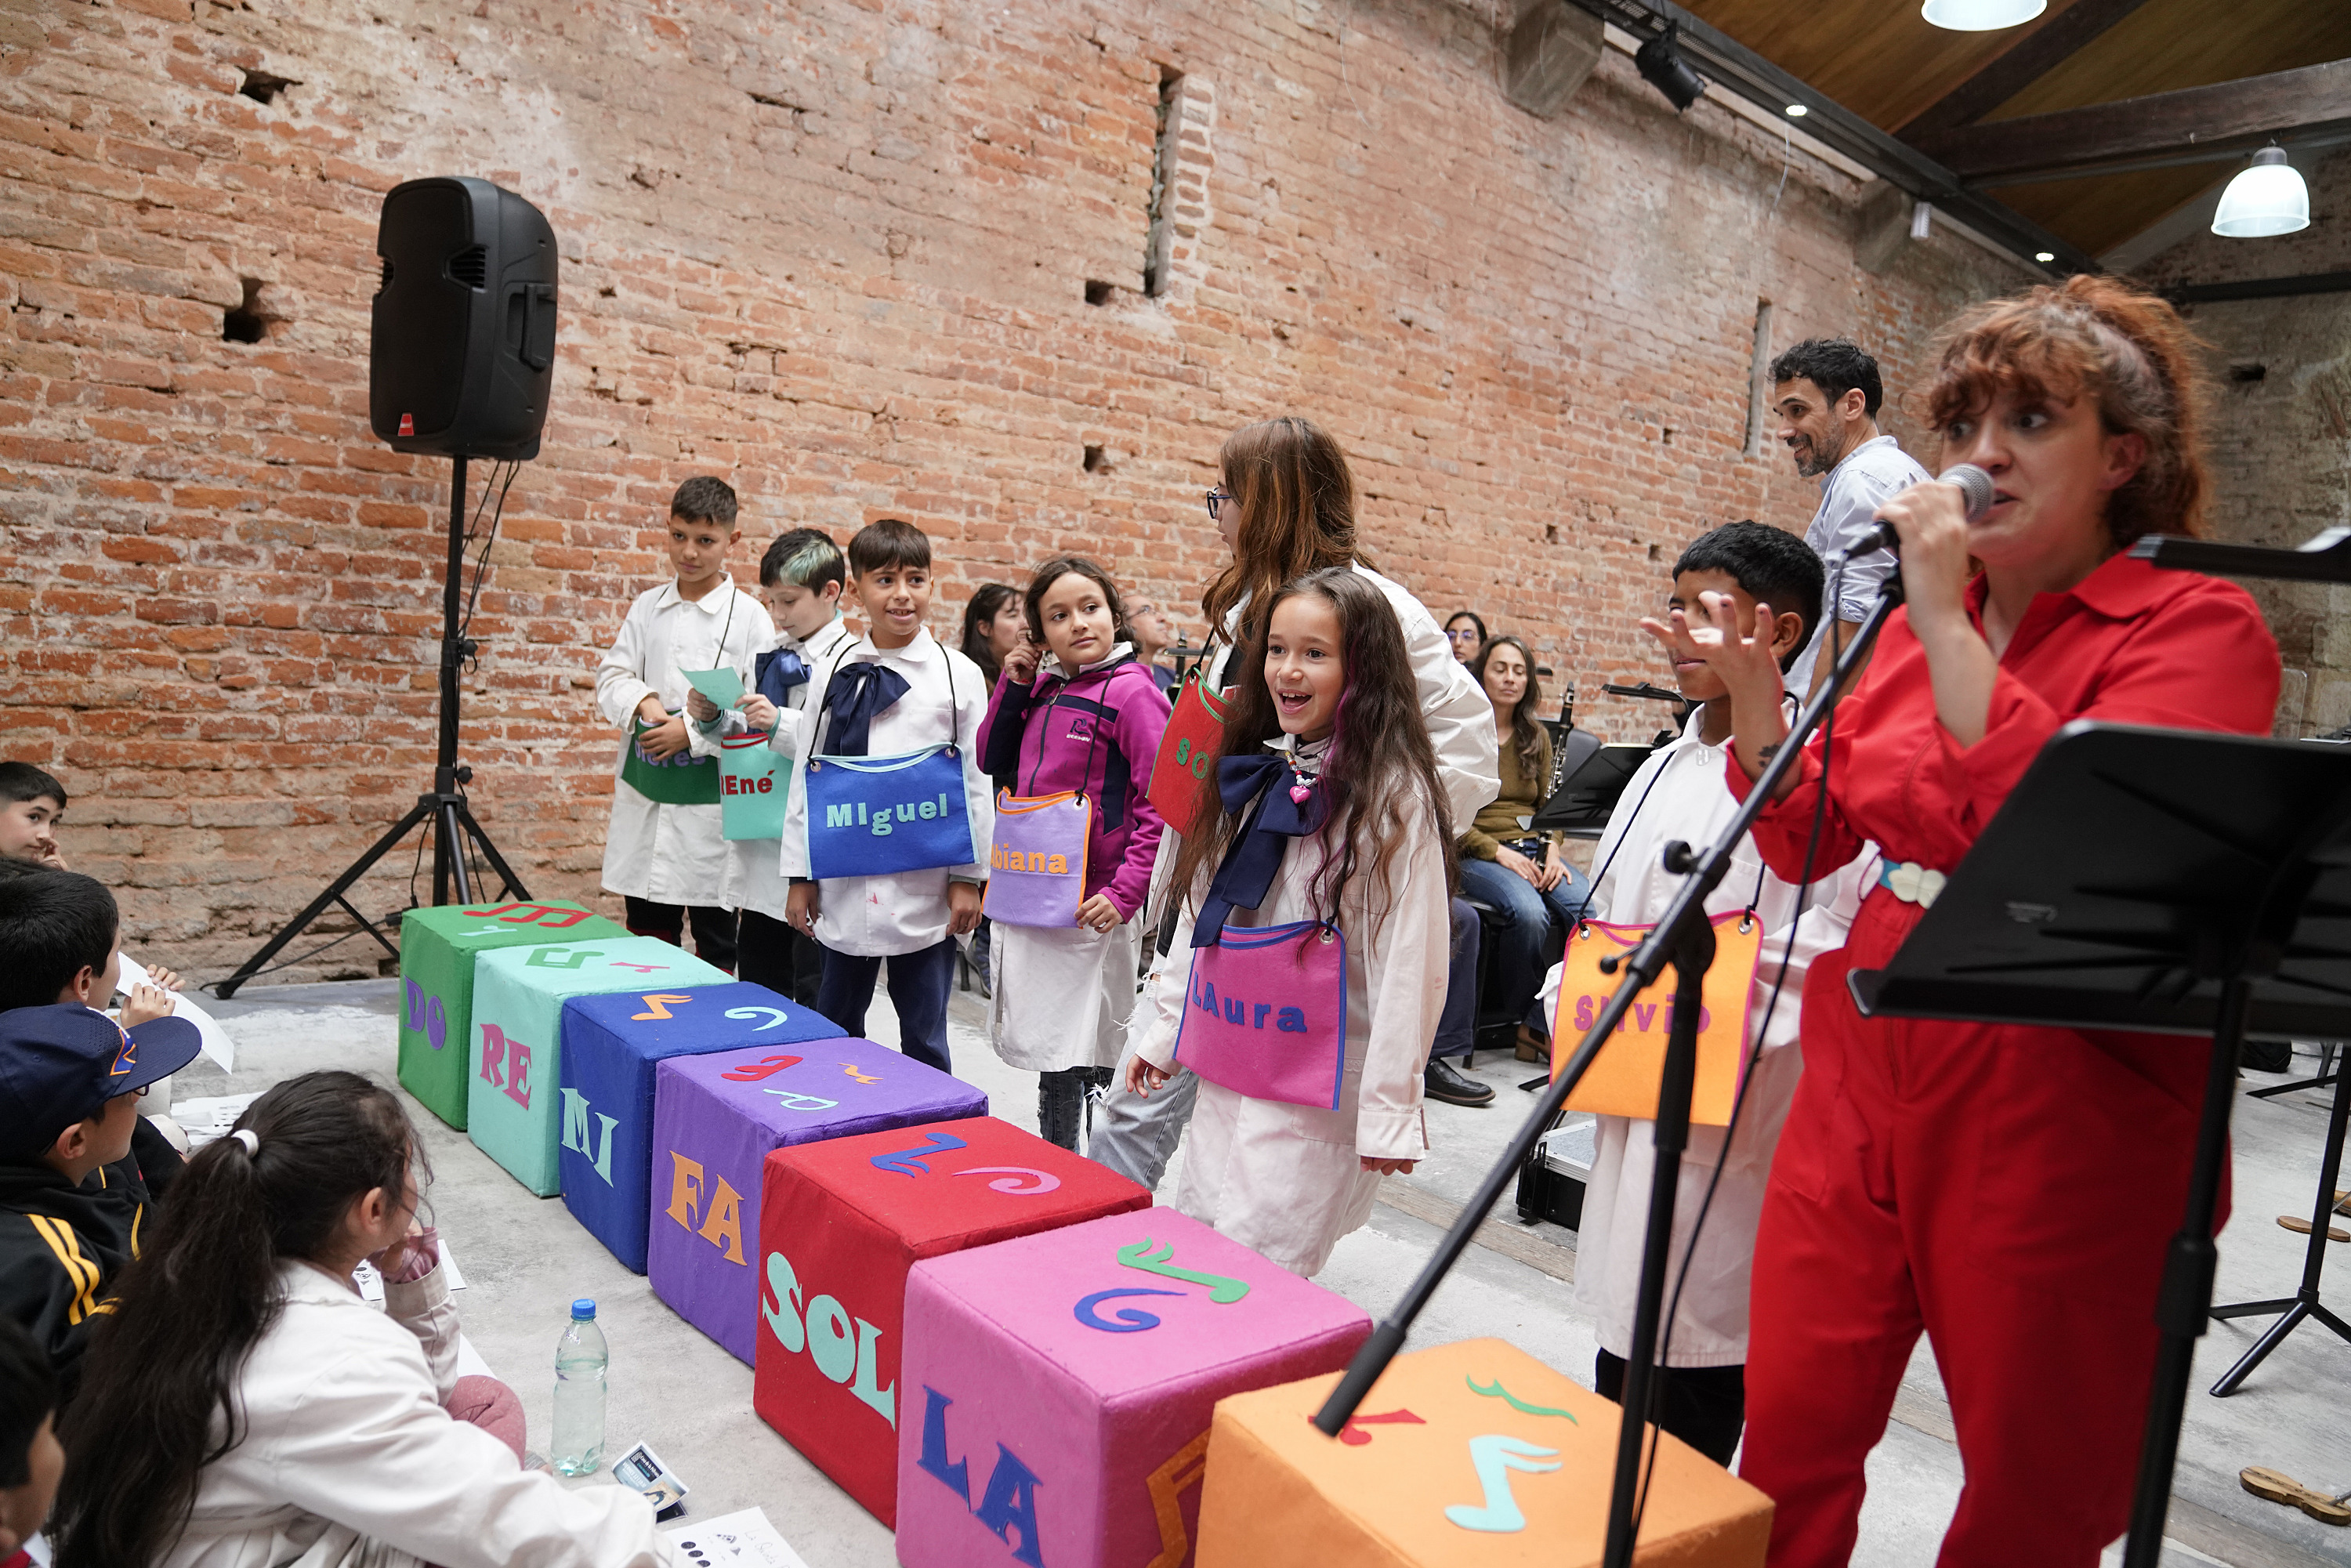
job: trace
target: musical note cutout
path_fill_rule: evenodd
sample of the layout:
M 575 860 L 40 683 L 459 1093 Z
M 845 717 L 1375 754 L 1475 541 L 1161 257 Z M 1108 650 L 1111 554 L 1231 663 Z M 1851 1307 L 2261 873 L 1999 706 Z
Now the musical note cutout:
M 1125 1266 L 1172 1279 L 1213 1287 L 1209 1299 L 1216 1304 L 1230 1304 L 1249 1295 L 1250 1285 L 1240 1280 L 1183 1268 L 1170 1262 L 1176 1249 L 1171 1242 L 1155 1252 L 1150 1238 L 1119 1247 L 1116 1253 L 1117 1260 Z
M 1365 1446 L 1372 1442 L 1374 1435 L 1359 1427 L 1374 1425 L 1400 1424 L 1426 1425 L 1426 1420 L 1406 1408 L 1384 1413 L 1361 1414 L 1350 1417 L 1338 1436 L 1338 1441 L 1349 1446 Z
M 1483 1490 L 1483 1506 L 1452 1504 L 1444 1510 L 1447 1521 L 1463 1529 L 1486 1532 L 1503 1533 L 1522 1531 L 1527 1521 L 1512 1493 L 1509 1472 L 1548 1473 L 1562 1469 L 1557 1449 L 1543 1448 L 1507 1435 L 1489 1434 L 1468 1439 L 1472 1466 Z
M 669 967 L 665 965 L 647 965 L 616 960 L 611 963 L 611 967 L 632 969 L 645 975 L 664 970 Z
M 769 1020 L 758 1025 L 755 1032 L 758 1032 L 779 1026 L 786 1022 L 788 1016 L 785 1010 L 770 1007 L 752 1005 L 728 1009 L 724 1015 L 727 1019 L 747 1021 L 764 1015 Z
M 552 946 L 533 948 L 524 966 L 569 970 L 577 970 L 591 959 L 602 956 L 601 951 L 574 949 L 569 950 Z
M 841 1064 L 843 1068 L 845 1074 L 862 1083 L 871 1084 L 882 1082 L 881 1076 L 864 1073 L 856 1063 L 845 1061 Z
M 1211 1434 L 1206 1430 L 1182 1448 L 1147 1479 L 1146 1487 L 1152 1500 L 1162 1549 L 1144 1568 L 1182 1568 L 1191 1547 L 1181 1508 L 1181 1493 L 1202 1481 L 1205 1475 L 1205 1456 Z
M 1580 1426 L 1578 1418 L 1570 1410 L 1536 1406 L 1522 1401 L 1509 1393 L 1497 1378 L 1489 1385 L 1480 1385 L 1471 1377 L 1464 1377 L 1471 1392 L 1485 1396 L 1500 1398 L 1520 1413 L 1535 1416 L 1562 1416 Z
M 641 999 L 650 1010 L 632 1015 L 632 1021 L 667 1019 L 674 1018 L 666 1004 L 684 1004 L 694 999 L 691 996 L 681 994 L 651 994 L 642 996 Z
M 746 1063 L 728 1070 L 720 1076 L 727 1081 L 741 1082 L 758 1082 L 798 1064 L 804 1059 L 795 1055 L 776 1055 L 768 1057 L 756 1064 Z
M 1139 1333 L 1159 1326 L 1161 1320 L 1148 1311 L 1135 1307 L 1121 1307 L 1113 1313 L 1118 1322 L 1108 1322 L 1096 1315 L 1095 1309 L 1106 1301 L 1120 1298 L 1147 1296 L 1184 1296 L 1185 1292 L 1151 1288 L 1119 1288 L 1094 1292 L 1081 1299 L 1073 1309 L 1073 1316 L 1083 1325 L 1104 1332 L 1121 1333 Z
M 992 1191 L 1019 1196 L 1034 1196 L 1054 1191 L 1061 1185 L 1061 1178 L 1049 1173 L 1029 1167 L 1005 1166 L 969 1167 L 951 1174 L 957 1176 L 996 1174 L 1000 1178 L 987 1184 Z M 1023 1185 L 1022 1177 L 1033 1178 L 1033 1185 Z
M 943 1133 L 931 1133 L 925 1145 L 888 1152 L 870 1158 L 869 1163 L 878 1169 L 914 1177 L 932 1174 L 925 1161 L 932 1155 L 969 1146 L 966 1141 Z

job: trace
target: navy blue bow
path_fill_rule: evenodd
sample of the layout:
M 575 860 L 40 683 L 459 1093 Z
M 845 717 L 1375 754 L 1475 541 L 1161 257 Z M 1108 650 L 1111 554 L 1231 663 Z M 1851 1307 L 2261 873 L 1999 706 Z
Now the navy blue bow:
M 787 649 L 774 649 L 758 655 L 755 675 L 755 690 L 779 710 L 789 706 L 789 697 L 792 689 L 809 682 L 811 671 L 798 653 Z
M 829 754 L 860 758 L 868 755 L 870 721 L 894 705 L 909 689 L 908 681 L 895 671 L 875 663 L 853 663 L 838 668 L 828 687 L 824 705 L 831 716 L 826 744 Z
M 1238 816 L 1254 798 L 1262 798 L 1245 829 L 1232 841 L 1212 881 L 1194 929 L 1191 945 L 1197 949 L 1215 944 L 1234 907 L 1256 910 L 1262 904 L 1292 839 L 1318 831 L 1327 810 L 1320 789 L 1311 790 L 1301 803 L 1290 792 L 1301 780 L 1286 758 L 1270 754 L 1225 758 L 1217 764 L 1217 789 L 1227 813 Z

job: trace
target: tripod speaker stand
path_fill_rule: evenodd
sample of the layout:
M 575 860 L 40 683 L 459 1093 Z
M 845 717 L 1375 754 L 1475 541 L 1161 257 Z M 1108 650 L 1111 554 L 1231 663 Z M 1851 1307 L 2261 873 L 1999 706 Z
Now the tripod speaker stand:
M 448 557 L 443 593 L 444 626 L 440 645 L 438 751 L 432 790 L 420 795 L 412 810 L 219 987 L 216 994 L 226 999 L 332 905 L 340 905 L 393 957 L 400 956 L 397 946 L 346 897 L 351 887 L 415 829 L 429 823 L 433 840 L 434 904 L 447 904 L 453 883 L 459 903 L 474 903 L 475 894 L 465 854 L 469 842 L 499 877 L 506 897 L 528 899 L 531 896 L 471 812 L 462 788 L 471 779 L 471 769 L 458 764 L 459 667 L 475 646 L 461 631 L 461 584 L 465 537 L 466 456 L 455 457 L 450 493 Z

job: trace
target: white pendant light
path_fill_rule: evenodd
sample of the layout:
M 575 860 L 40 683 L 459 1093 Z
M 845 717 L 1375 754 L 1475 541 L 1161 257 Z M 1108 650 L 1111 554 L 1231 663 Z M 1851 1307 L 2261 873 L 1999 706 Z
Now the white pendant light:
M 2046 9 L 2047 0 L 1925 0 L 1920 15 L 1928 24 L 1949 30 L 1976 32 L 2009 28 L 2034 19 Z
M 2309 194 L 2303 176 L 2288 163 L 2284 151 L 2273 144 L 2255 153 L 2252 165 L 2236 175 L 2225 189 L 2215 214 L 2211 232 L 2226 237 L 2266 237 L 2295 232 L 2309 226 Z

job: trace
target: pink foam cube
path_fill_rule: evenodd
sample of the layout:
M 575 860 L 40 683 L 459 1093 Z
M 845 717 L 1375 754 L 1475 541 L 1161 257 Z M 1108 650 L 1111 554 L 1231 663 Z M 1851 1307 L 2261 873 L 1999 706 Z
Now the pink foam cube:
M 908 1278 L 899 1396 L 897 1554 L 906 1568 L 998 1568 L 1008 1564 L 1079 1568 L 1189 1563 L 1211 1414 L 1220 1397 L 1343 1368 L 1372 1327 L 1364 1311 L 1177 1212 L 1155 1207 L 920 1261 Z

